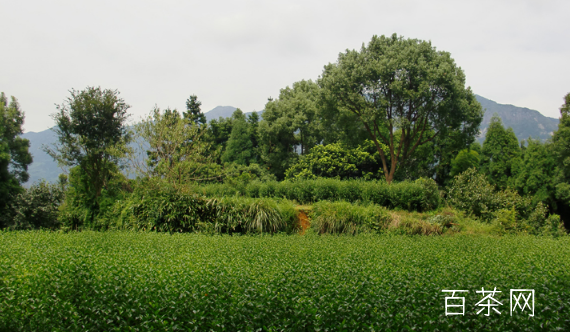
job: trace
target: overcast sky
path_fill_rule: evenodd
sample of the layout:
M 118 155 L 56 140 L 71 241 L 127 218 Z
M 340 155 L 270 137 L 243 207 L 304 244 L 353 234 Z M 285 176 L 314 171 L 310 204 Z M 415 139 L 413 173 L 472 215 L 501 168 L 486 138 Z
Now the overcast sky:
M 475 93 L 498 102 L 535 109 L 550 117 L 558 117 L 563 96 L 570 91 L 570 1 L 499 1 L 405 1 L 291 1 L 168 1 L 120 1 L 54 1 L 0 0 L 0 90 L 17 98 L 26 114 L 25 131 L 42 131 L 54 125 L 50 116 L 69 94 L 68 90 L 96 86 L 118 90 L 129 105 L 132 121 L 149 112 L 154 106 L 184 109 L 189 94 L 196 94 L 203 104 L 202 110 L 207 111 L 219 105 L 239 107 L 246 112 L 263 109 L 268 97 L 278 97 L 280 89 L 302 79 L 317 79 L 325 64 L 336 61 L 339 53 L 349 49 L 358 49 L 374 35 L 389 35 L 396 33 L 405 37 L 429 40 L 439 50 L 448 51 L 466 73 L 467 83 Z

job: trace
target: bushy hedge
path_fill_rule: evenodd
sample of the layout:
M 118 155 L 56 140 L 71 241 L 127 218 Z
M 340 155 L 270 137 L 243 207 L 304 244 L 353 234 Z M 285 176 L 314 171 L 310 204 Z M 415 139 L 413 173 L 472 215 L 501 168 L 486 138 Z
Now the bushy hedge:
M 295 211 L 292 203 L 286 200 L 280 200 L 230 197 L 209 199 L 195 194 L 181 192 L 165 186 L 157 190 L 141 190 L 135 192 L 125 200 L 117 201 L 113 207 L 106 213 L 106 217 L 99 219 L 98 229 L 125 229 L 143 231 L 178 232 L 233 233 L 291 231 L 293 227 L 295 216 Z
M 309 204 L 325 200 L 355 202 L 359 201 L 374 203 L 392 209 L 401 209 L 411 211 L 425 211 L 437 208 L 441 202 L 437 185 L 432 179 L 419 179 L 413 182 L 409 181 L 389 184 L 382 181 L 343 180 L 321 178 L 316 180 L 274 181 L 261 182 L 255 181 L 241 187 L 232 186 L 223 184 L 211 184 L 197 188 L 198 192 L 210 197 L 234 196 L 238 195 L 257 198 L 266 197 L 284 198 L 296 201 L 301 204 Z

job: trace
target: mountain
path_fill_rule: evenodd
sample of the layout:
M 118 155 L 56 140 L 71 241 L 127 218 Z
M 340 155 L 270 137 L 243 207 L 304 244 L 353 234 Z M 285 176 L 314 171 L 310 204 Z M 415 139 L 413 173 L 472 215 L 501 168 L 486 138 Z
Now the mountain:
M 536 138 L 543 140 L 549 139 L 553 131 L 557 130 L 559 120 L 553 118 L 545 117 L 537 111 L 526 108 L 518 107 L 511 105 L 499 104 L 493 101 L 477 95 L 476 97 L 485 111 L 484 117 L 480 127 L 481 133 L 477 140 L 482 143 L 491 118 L 494 113 L 497 113 L 502 120 L 505 127 L 512 127 L 516 135 L 519 140 L 526 139 L 530 136 Z M 56 141 L 55 133 L 50 129 L 40 132 L 27 132 L 21 136 L 30 140 L 30 151 L 33 157 L 33 162 L 29 167 L 30 180 L 25 184 L 27 186 L 41 179 L 45 179 L 51 182 L 56 181 L 58 176 L 62 171 L 53 160 L 53 159 L 42 150 L 42 144 L 48 145 Z M 237 108 L 230 106 L 219 106 L 205 113 L 207 121 L 221 117 L 230 117 Z M 257 112 L 261 116 L 263 111 Z M 249 112 L 246 115 L 253 113 Z
M 218 106 L 213 109 L 205 113 L 206 118 L 208 122 L 212 120 L 213 119 L 217 119 L 220 117 L 224 118 L 229 117 L 231 117 L 233 113 L 237 108 L 230 106 Z M 247 117 L 253 113 L 254 112 L 248 112 L 243 114 Z M 261 119 L 263 111 L 263 110 L 259 112 L 257 112 Z
M 57 180 L 58 176 L 62 171 L 57 165 L 57 163 L 46 153 L 42 149 L 42 145 L 49 145 L 56 142 L 56 135 L 50 128 L 41 132 L 28 132 L 21 135 L 21 137 L 30 140 L 30 146 L 29 150 L 33 158 L 33 162 L 29 165 L 28 170 L 30 177 L 28 181 L 25 185 L 27 186 L 42 179 L 46 179 L 48 181 L 53 182 Z
M 213 109 L 205 113 L 206 118 L 208 122 L 212 120 L 213 119 L 217 119 L 220 117 L 231 117 L 232 114 L 237 108 L 230 106 L 218 106 Z
M 559 119 L 547 117 L 537 111 L 526 108 L 503 104 L 499 104 L 493 101 L 477 95 L 476 98 L 482 106 L 485 112 L 480 128 L 480 134 L 477 139 L 481 144 L 484 141 L 486 132 L 493 114 L 497 113 L 501 119 L 505 128 L 511 127 L 519 140 L 519 141 L 530 137 L 544 141 L 550 138 L 553 132 L 558 129 Z

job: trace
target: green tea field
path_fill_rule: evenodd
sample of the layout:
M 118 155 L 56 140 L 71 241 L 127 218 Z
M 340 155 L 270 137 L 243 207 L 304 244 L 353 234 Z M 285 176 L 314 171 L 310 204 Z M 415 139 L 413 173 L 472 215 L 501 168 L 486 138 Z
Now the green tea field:
M 375 235 L 337 236 L 308 234 L 304 236 L 219 236 L 118 232 L 0 232 L 0 331 L 339 331 L 399 331 L 416 330 L 439 331 L 570 331 L 570 239 L 527 236 L 387 236 Z M 533 302 L 511 314 L 511 289 L 534 289 Z M 454 296 L 465 298 L 464 315 L 446 315 L 445 298 L 453 295 L 441 290 L 466 290 Z M 461 313 L 462 307 L 448 307 L 450 311 Z M 476 292 L 498 290 L 485 300 L 488 294 Z

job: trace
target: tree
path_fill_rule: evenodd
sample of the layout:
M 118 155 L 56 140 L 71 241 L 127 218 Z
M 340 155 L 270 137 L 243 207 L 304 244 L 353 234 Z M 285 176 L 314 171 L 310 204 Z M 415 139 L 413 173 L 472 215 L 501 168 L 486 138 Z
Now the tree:
M 20 106 L 16 98 L 12 96 L 9 104 L 6 95 L 2 92 L 0 95 L 0 215 L 6 217 L 7 204 L 12 200 L 15 195 L 23 191 L 21 184 L 26 182 L 29 177 L 27 170 L 29 165 L 32 161 L 32 157 L 28 150 L 30 145 L 29 140 L 19 137 L 23 132 L 22 126 L 24 122 L 24 112 L 20 110 Z M 3 217 L 0 217 L 0 228 L 10 220 L 2 221 Z
M 469 148 L 471 149 L 464 149 L 459 152 L 456 157 L 452 160 L 451 165 L 452 166 L 450 174 L 453 177 L 471 168 L 478 168 L 480 161 L 480 156 L 476 149 Z M 475 143 L 479 145 L 476 141 Z
M 477 133 L 483 115 L 482 108 L 469 88 L 465 88 L 465 76 L 461 68 L 456 66 L 449 53 L 435 50 L 431 43 L 414 39 L 404 39 L 394 34 L 391 38 L 374 36 L 367 47 L 363 45 L 361 51 L 349 50 L 340 54 L 337 63 L 326 65 L 319 83 L 323 90 L 323 96 L 327 103 L 336 105 L 326 110 L 337 112 L 351 112 L 359 117 L 381 156 L 383 170 L 387 182 L 392 182 L 396 170 L 415 153 L 420 146 L 438 138 L 444 138 L 454 133 L 455 139 L 469 144 Z M 388 154 L 382 150 L 380 142 L 388 146 Z M 401 132 L 397 140 L 396 132 Z
M 533 196 L 533 203 L 543 202 L 556 211 L 557 206 L 555 199 L 555 193 L 556 161 L 552 152 L 552 144 L 548 143 L 544 144 L 539 141 L 529 138 L 526 143 L 527 144 L 523 151 L 519 162 L 513 170 L 513 174 L 514 180 L 512 181 L 515 187 L 521 195 L 529 196 Z
M 163 113 L 159 108 L 155 108 L 148 116 L 135 126 L 135 131 L 139 145 L 137 151 L 139 155 L 144 150 L 149 158 L 145 164 L 139 156 L 135 156 L 132 161 L 140 176 L 147 179 L 155 178 L 165 180 L 175 188 L 193 181 L 210 180 L 219 176 L 218 168 L 213 163 L 213 158 L 209 153 L 209 143 L 205 142 L 203 138 L 206 128 L 194 122 L 189 123 L 175 110 L 166 109 Z
M 214 157 L 214 161 L 219 164 L 222 164 L 221 158 L 226 148 L 227 143 L 230 138 L 234 120 L 230 117 L 226 118 L 220 116 L 219 119 L 213 119 L 208 123 L 206 131 L 204 140 L 210 144 L 209 152 L 208 153 Z
M 205 125 L 207 122 L 205 115 L 201 111 L 201 102 L 198 100 L 196 95 L 191 95 L 186 102 L 186 107 L 187 111 L 183 113 L 183 117 L 187 120 L 199 125 Z
M 361 147 L 352 149 L 344 147 L 340 142 L 326 145 L 318 145 L 313 147 L 310 152 L 300 157 L 297 163 L 295 164 L 286 171 L 286 177 L 290 179 L 299 178 L 306 178 L 329 177 L 342 179 L 370 177 L 374 175 L 364 173 L 366 163 L 374 163 L 373 157 Z
M 44 150 L 57 161 L 60 166 L 71 167 L 79 167 L 81 176 L 86 193 L 85 203 L 95 214 L 99 207 L 99 199 L 102 191 L 120 168 L 128 150 L 127 145 L 131 138 L 126 127 L 127 111 L 129 107 L 120 96 L 117 90 L 102 89 L 98 87 L 88 87 L 84 90 L 80 91 L 72 89 L 71 94 L 62 104 L 57 106 L 58 112 L 52 115 L 56 123 L 54 130 L 59 141 L 51 146 L 44 146 Z
M 226 149 L 222 157 L 222 162 L 229 163 L 234 162 L 241 165 L 248 165 L 255 160 L 255 156 L 253 144 L 250 133 L 248 123 L 242 111 L 239 108 L 233 113 L 232 118 L 234 119 L 233 126 L 230 137 L 227 143 Z
M 505 189 L 509 185 L 513 185 L 513 170 L 520 157 L 520 149 L 518 140 L 511 127 L 506 130 L 503 126 L 501 119 L 495 114 L 491 119 L 485 138 L 482 149 L 481 171 L 486 175 L 490 183 L 501 189 Z
M 254 110 L 247 119 L 248 131 L 253 148 L 253 156 L 252 160 L 256 163 L 259 163 L 261 159 L 259 153 L 260 155 L 260 149 L 259 124 L 260 118 L 258 114 Z
M 570 92 L 564 96 L 564 104 L 561 106 L 560 111 L 561 115 L 558 130 L 554 132 L 552 140 L 553 144 L 553 152 L 557 163 L 556 192 L 556 199 L 562 203 L 559 207 L 559 212 L 567 228 L 570 228 Z
M 302 155 L 308 153 L 310 149 L 322 141 L 319 105 L 319 87 L 314 81 L 304 81 L 294 82 L 292 86 L 280 90 L 279 98 L 274 100 L 270 98 L 266 104 L 263 119 L 260 123 L 259 128 L 261 154 L 263 160 L 274 174 L 281 178 L 285 170 L 297 159 L 298 153 Z

